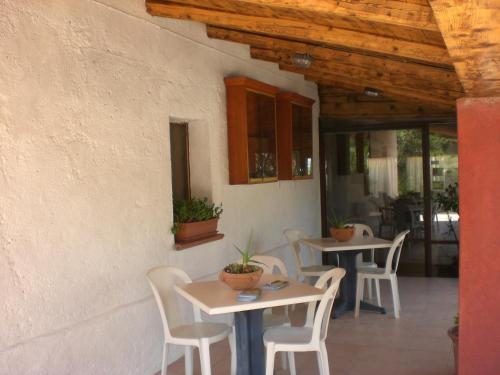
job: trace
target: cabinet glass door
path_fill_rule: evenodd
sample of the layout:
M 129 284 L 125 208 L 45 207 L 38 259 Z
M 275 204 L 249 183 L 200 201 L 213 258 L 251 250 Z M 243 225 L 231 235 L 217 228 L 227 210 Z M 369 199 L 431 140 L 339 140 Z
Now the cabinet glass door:
M 251 182 L 260 182 L 275 181 L 277 178 L 276 155 L 276 129 L 275 98 L 251 91 L 247 91 L 247 109 L 248 151 L 249 175 Z
M 293 138 L 292 171 L 294 178 L 304 178 L 312 176 L 312 109 L 293 104 L 292 107 L 292 130 Z

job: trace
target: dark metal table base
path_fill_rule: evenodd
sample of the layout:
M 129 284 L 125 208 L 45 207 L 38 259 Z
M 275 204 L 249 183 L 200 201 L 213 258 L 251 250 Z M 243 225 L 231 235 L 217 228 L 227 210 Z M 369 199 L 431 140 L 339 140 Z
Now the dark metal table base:
M 346 274 L 341 283 L 341 296 L 335 300 L 334 307 L 332 312 L 333 318 L 338 318 L 345 312 L 350 311 L 354 311 L 356 299 L 357 269 L 356 271 L 356 256 L 362 250 L 358 251 L 349 250 L 347 251 L 332 252 L 328 254 L 328 264 L 335 264 L 335 254 L 339 254 L 339 267 L 346 269 Z M 385 308 L 374 305 L 361 300 L 360 309 L 370 311 L 378 312 L 382 314 L 386 314 Z
M 236 338 L 237 362 L 237 375 L 265 375 L 265 369 L 264 347 L 263 342 L 263 309 L 253 310 L 234 313 L 235 320 Z

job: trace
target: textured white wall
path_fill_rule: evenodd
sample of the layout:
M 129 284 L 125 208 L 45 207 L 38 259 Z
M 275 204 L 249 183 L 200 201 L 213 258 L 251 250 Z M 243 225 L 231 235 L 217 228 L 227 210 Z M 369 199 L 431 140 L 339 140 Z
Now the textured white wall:
M 0 374 L 152 374 L 159 369 L 162 334 L 159 316 L 144 275 L 149 268 L 161 264 L 173 264 L 185 269 L 192 278 L 209 278 L 236 256 L 231 244 L 243 244 L 253 228 L 256 250 L 286 254 L 281 230 L 295 225 L 317 235 L 319 231 L 319 191 L 317 163 L 314 180 L 247 186 L 228 186 L 224 75 L 243 74 L 316 99 L 316 87 L 299 76 L 278 71 L 276 65 L 250 60 L 247 47 L 206 38 L 204 25 L 152 18 L 146 13 L 143 0 L 39 0 L 25 1 L 1 0 L 0 9 Z M 172 223 L 168 119 L 188 119 L 205 128 L 208 158 L 207 179 L 214 201 L 223 203 L 225 211 L 220 224 L 225 240 L 179 252 L 172 251 L 173 238 L 169 229 Z M 317 124 L 315 120 L 315 147 L 317 151 Z

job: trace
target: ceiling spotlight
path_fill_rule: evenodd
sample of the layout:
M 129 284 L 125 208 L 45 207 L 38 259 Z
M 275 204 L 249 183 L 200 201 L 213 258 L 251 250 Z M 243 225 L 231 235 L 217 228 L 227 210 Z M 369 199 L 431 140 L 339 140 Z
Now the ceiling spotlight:
M 377 97 L 381 95 L 381 91 L 375 88 L 366 87 L 364 90 L 364 95 L 367 96 L 373 97 Z
M 292 58 L 293 65 L 299 68 L 303 68 L 306 69 L 310 67 L 312 62 L 314 61 L 313 57 L 308 54 L 302 54 L 296 53 Z

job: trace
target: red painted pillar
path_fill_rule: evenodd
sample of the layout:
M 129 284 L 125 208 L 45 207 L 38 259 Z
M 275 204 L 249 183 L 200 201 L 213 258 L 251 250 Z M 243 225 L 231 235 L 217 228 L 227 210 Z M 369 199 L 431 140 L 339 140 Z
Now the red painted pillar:
M 500 369 L 500 98 L 474 98 L 457 101 L 459 156 L 460 241 L 459 342 L 459 375 L 500 375 Z

